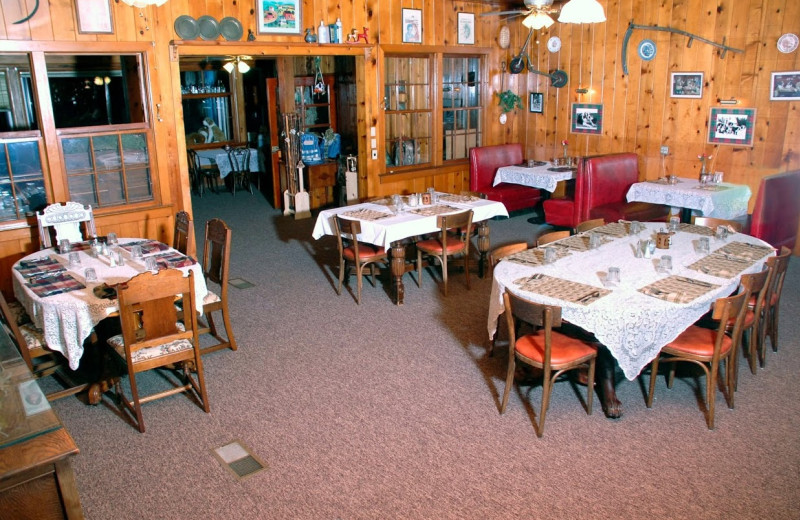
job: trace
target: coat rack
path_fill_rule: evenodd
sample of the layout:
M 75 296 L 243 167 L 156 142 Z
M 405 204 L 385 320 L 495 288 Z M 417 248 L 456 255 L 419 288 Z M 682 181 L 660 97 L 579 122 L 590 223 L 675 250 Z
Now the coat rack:
M 640 29 L 661 31 L 684 35 L 689 39 L 686 47 L 691 47 L 694 39 L 722 49 L 720 56 L 721 60 L 725 58 L 727 51 L 739 53 L 744 53 L 744 50 L 731 47 L 725 44 L 726 39 L 724 36 L 721 44 L 686 31 L 666 26 L 648 25 L 641 25 L 630 22 L 624 37 L 622 47 L 622 60 L 623 74 L 628 75 L 627 60 L 627 48 L 632 33 L 634 29 Z

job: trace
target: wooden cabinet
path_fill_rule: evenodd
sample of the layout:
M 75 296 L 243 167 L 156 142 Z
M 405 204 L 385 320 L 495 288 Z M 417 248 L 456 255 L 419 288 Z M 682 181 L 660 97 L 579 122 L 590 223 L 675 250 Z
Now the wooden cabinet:
M 239 133 L 239 109 L 233 75 L 221 67 L 221 59 L 214 62 L 198 61 L 194 59 L 181 59 L 181 86 L 184 126 L 186 134 L 186 148 L 202 148 L 206 145 L 218 147 L 222 144 L 244 141 Z M 213 121 L 213 127 L 208 123 Z
M 320 82 L 319 77 L 309 76 L 295 77 L 295 106 L 300 118 L 301 129 L 322 135 L 330 127 L 335 133 L 337 129 L 335 77 L 331 74 L 324 74 Z

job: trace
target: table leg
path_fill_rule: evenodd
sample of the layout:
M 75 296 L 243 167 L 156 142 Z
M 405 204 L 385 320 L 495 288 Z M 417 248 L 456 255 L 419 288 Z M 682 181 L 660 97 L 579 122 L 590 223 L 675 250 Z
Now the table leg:
M 680 215 L 680 221 L 683 223 L 691 223 L 692 217 L 692 209 L 688 208 L 681 208 Z
M 481 221 L 478 225 L 478 239 L 477 244 L 480 255 L 479 262 L 479 277 L 483 278 L 484 276 L 487 260 L 487 255 L 490 246 L 489 235 L 489 227 L 487 221 Z
M 393 299 L 395 304 L 400 305 L 404 304 L 404 289 L 403 276 L 406 270 L 405 246 L 400 240 L 391 244 L 391 272 L 393 279 Z

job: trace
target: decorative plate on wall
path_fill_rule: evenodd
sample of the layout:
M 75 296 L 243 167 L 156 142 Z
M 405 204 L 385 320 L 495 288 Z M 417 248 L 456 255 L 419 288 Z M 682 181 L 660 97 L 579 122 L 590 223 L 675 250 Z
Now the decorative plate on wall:
M 637 50 L 639 57 L 645 61 L 649 61 L 653 59 L 656 54 L 656 45 L 652 40 L 648 39 L 643 39 L 640 43 Z
M 243 35 L 243 27 L 239 20 L 233 17 L 225 17 L 220 21 L 219 30 L 224 38 L 229 41 L 239 41 Z
M 778 40 L 777 45 L 778 50 L 783 53 L 790 53 L 796 50 L 798 47 L 799 40 L 797 35 L 792 33 L 786 33 L 781 36 Z
M 197 21 L 198 22 L 200 38 L 204 40 L 214 40 L 218 38 L 219 34 L 219 28 L 217 20 L 213 17 L 208 15 L 200 16 Z
M 193 40 L 197 38 L 199 34 L 199 28 L 196 20 L 192 17 L 188 15 L 181 15 L 174 21 L 174 30 L 179 37 L 184 40 Z
M 547 41 L 547 46 L 548 50 L 552 53 L 558 52 L 561 47 L 561 39 L 557 36 L 553 36 Z

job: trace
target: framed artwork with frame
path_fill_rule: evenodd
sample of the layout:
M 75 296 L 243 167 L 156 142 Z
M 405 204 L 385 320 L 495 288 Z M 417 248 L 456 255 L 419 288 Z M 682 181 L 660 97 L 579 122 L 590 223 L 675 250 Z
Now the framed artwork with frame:
M 414 9 L 402 8 L 402 43 L 422 43 L 422 9 Z
M 468 44 L 473 45 L 475 42 L 475 17 L 474 13 L 459 12 L 457 16 L 457 27 L 458 31 L 457 44 Z
M 583 134 L 598 135 L 602 134 L 603 112 L 603 104 L 578 103 L 572 103 L 570 133 Z
M 703 72 L 671 72 L 670 93 L 670 97 L 675 98 L 694 98 L 698 99 L 702 98 L 703 84 L 704 75 Z
M 302 0 L 256 0 L 257 4 L 257 30 L 259 34 L 301 34 L 302 8 Z
M 774 72 L 771 74 L 770 93 L 770 100 L 778 100 L 793 101 L 800 100 L 800 71 L 789 71 L 787 72 Z
M 77 24 L 78 32 L 84 34 L 114 34 L 110 0 L 75 0 Z
M 531 92 L 529 96 L 529 112 L 534 113 L 543 113 L 543 93 L 537 92 Z
M 752 147 L 754 140 L 754 128 L 756 113 L 756 108 L 742 108 L 710 107 L 708 135 L 707 142 L 711 144 L 721 144 L 739 146 Z

